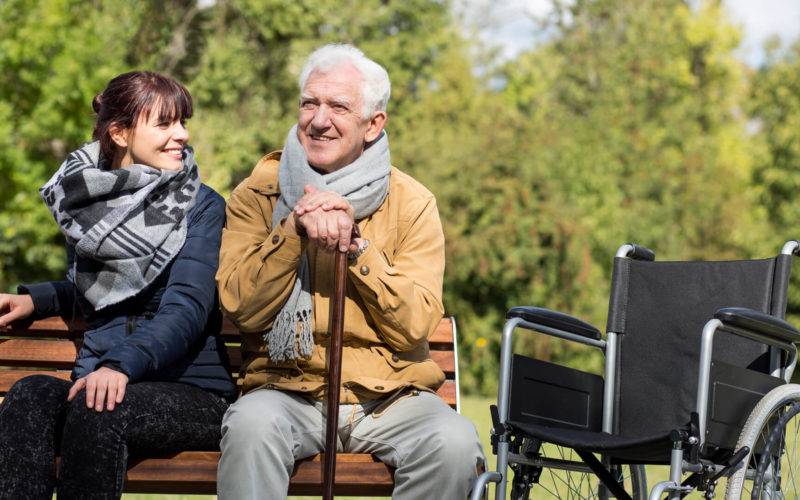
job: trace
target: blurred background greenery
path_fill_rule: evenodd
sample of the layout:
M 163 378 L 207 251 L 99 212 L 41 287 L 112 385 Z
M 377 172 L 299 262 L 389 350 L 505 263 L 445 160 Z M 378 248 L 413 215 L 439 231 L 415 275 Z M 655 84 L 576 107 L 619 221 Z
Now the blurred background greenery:
M 800 45 L 770 51 L 761 66 L 753 70 L 734 56 L 743 35 L 717 0 L 554 0 L 548 15 L 536 21 L 542 35 L 535 45 L 506 59 L 469 28 L 447 0 L 223 0 L 211 1 L 181 0 L 0 0 L 0 290 L 13 290 L 17 283 L 56 278 L 65 272 L 62 239 L 36 192 L 72 148 L 91 138 L 91 100 L 115 74 L 134 68 L 165 72 L 183 81 L 195 97 L 196 113 L 189 126 L 204 180 L 226 196 L 263 154 L 281 147 L 286 132 L 296 118 L 297 76 L 304 57 L 323 42 L 352 42 L 388 69 L 393 85 L 388 127 L 394 164 L 418 178 L 436 194 L 447 238 L 446 309 L 459 320 L 462 391 L 489 395 L 496 386 L 499 330 L 505 310 L 514 305 L 536 305 L 569 311 L 600 326 L 604 325 L 612 255 L 619 245 L 631 240 L 655 249 L 660 259 L 737 258 L 775 254 L 784 240 L 800 236 L 797 224 L 800 206 L 792 201 L 800 185 Z M 519 336 L 519 351 L 593 370 L 600 368 L 598 354 L 543 338 Z M 800 287 L 795 285 L 790 307 L 800 311 Z

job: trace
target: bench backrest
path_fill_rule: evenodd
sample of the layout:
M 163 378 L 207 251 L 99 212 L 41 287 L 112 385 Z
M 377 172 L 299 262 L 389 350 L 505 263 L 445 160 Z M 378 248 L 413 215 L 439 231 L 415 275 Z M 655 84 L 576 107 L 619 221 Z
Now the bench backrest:
M 17 324 L 10 328 L 0 329 L 0 398 L 4 397 L 6 393 L 15 382 L 21 378 L 35 374 L 45 374 L 68 380 L 78 350 L 82 341 L 83 325 L 77 322 L 68 324 L 59 318 L 50 318 L 26 324 Z M 429 339 L 430 356 L 446 374 L 446 381 L 438 391 L 439 396 L 452 407 L 459 411 L 455 321 L 451 316 L 442 319 L 436 330 Z M 225 320 L 223 327 L 223 334 L 231 364 L 231 371 L 234 378 L 238 378 L 242 359 L 240 347 L 240 334 L 231 321 Z

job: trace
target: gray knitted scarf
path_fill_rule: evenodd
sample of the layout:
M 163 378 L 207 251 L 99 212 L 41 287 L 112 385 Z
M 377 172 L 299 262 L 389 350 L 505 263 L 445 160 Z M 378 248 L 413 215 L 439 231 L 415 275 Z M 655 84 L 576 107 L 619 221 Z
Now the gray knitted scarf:
M 140 292 L 158 276 L 178 253 L 185 242 L 187 231 L 186 213 L 194 204 L 201 183 L 191 148 L 184 148 L 183 168 L 178 171 L 161 170 L 138 164 L 111 170 L 106 159 L 100 157 L 99 142 L 92 142 L 69 154 L 58 170 L 40 190 L 40 194 L 68 241 L 76 250 L 75 269 L 69 274 L 80 292 L 96 310 L 118 303 Z
M 391 169 L 388 140 L 385 131 L 365 149 L 362 155 L 353 162 L 331 173 L 320 174 L 309 165 L 303 148 L 298 139 L 296 126 L 290 130 L 280 159 L 279 174 L 280 195 L 272 219 L 273 228 L 290 214 L 297 202 L 303 197 L 305 185 L 310 184 L 321 190 L 334 191 L 341 195 L 353 206 L 356 221 L 373 214 L 381 205 L 387 196 Z M 270 359 L 280 362 L 310 357 L 313 350 L 313 308 L 308 257 L 304 254 L 301 259 L 293 289 L 290 296 L 278 314 L 271 330 L 264 334 Z

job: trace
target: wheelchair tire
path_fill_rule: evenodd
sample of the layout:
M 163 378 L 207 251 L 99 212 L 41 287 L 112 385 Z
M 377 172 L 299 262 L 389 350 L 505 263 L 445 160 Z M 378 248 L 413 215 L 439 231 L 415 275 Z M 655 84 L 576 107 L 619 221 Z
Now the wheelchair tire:
M 737 442 L 736 449 L 746 446 L 750 447 L 751 452 L 742 465 L 727 481 L 726 500 L 755 499 L 781 499 L 800 498 L 800 384 L 787 384 L 774 389 L 761 399 L 749 416 Z
M 600 481 L 592 472 L 571 471 L 552 469 L 548 467 L 541 470 L 538 482 L 532 485 L 530 492 L 530 499 L 593 499 L 604 500 L 611 497 L 605 492 L 600 490 Z M 633 500 L 647 500 L 648 494 L 645 467 L 641 465 L 631 465 L 627 464 L 622 466 L 623 484 L 625 489 L 631 496 Z M 550 444 L 546 445 L 546 452 L 542 455 L 556 460 L 581 461 L 574 450 Z

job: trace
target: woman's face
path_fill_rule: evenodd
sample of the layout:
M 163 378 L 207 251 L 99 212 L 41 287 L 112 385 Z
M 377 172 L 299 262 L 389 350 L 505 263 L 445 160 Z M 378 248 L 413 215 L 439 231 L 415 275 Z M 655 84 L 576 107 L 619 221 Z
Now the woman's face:
M 120 162 L 114 161 L 114 167 L 124 167 L 135 163 L 145 165 L 162 170 L 180 170 L 182 166 L 182 151 L 189 139 L 189 134 L 182 119 L 169 122 L 160 122 L 157 112 L 152 112 L 148 118 L 142 113 L 134 127 L 130 129 L 122 129 L 111 132 L 112 138 L 120 149 L 118 156 Z

